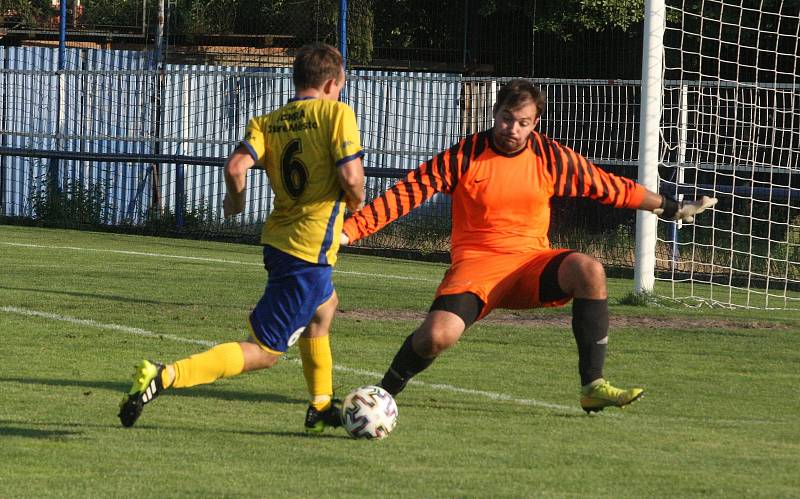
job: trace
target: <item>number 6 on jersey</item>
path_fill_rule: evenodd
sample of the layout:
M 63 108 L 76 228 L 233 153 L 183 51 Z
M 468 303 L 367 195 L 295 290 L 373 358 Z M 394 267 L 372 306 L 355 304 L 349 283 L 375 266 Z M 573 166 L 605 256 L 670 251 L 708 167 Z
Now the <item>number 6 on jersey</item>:
M 300 139 L 294 139 L 285 146 L 281 158 L 281 177 L 286 191 L 292 199 L 297 199 L 304 192 L 308 178 L 308 172 L 304 163 L 296 156 L 302 152 L 302 144 Z

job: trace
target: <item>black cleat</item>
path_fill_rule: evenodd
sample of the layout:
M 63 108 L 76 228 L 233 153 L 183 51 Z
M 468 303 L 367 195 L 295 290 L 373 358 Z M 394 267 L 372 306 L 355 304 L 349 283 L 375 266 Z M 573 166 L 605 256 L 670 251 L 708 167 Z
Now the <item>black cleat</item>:
M 133 384 L 129 392 L 120 403 L 120 410 L 118 416 L 121 422 L 124 427 L 132 427 L 143 411 L 143 406 L 153 400 L 163 389 L 161 375 L 165 367 L 161 364 L 143 360 L 135 366 L 136 371 L 133 376 Z
M 330 407 L 323 411 L 319 411 L 311 405 L 309 405 L 306 415 L 304 426 L 306 432 L 319 434 L 323 432 L 326 427 L 336 428 L 342 426 L 341 409 L 341 401 L 337 399 L 333 399 Z

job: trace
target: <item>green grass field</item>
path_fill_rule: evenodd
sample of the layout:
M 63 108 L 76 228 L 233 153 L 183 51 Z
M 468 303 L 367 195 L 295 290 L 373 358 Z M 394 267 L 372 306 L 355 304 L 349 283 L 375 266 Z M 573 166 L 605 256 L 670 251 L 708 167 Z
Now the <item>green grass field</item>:
M 0 382 L 0 497 L 579 497 L 800 497 L 800 312 L 670 307 L 630 307 L 616 304 L 633 287 L 630 281 L 610 280 L 612 328 L 606 375 L 614 384 L 645 386 L 646 398 L 624 411 L 613 409 L 588 417 L 578 407 L 577 355 L 569 325 L 569 308 L 518 313 L 498 312 L 473 328 L 397 399 L 400 413 L 397 430 L 381 442 L 351 440 L 341 431 L 311 438 L 301 431 L 306 404 L 305 383 L 295 349 L 274 368 L 164 395 L 148 406 L 135 428 L 122 429 L 115 414 L 135 362 L 143 357 L 167 362 L 207 348 L 208 344 L 245 338 L 245 318 L 266 282 L 259 247 L 124 235 L 0 226 L 0 331 L 2 335 Z M 341 302 L 332 337 L 337 393 L 378 380 L 405 336 L 418 325 L 446 266 L 343 254 L 334 277 Z

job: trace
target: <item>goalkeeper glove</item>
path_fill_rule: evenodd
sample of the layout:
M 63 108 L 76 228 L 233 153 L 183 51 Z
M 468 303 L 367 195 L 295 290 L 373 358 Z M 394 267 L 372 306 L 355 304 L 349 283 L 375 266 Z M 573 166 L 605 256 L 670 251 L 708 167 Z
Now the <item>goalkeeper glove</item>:
M 674 221 L 680 221 L 689 223 L 693 222 L 695 215 L 704 211 L 717 203 L 719 199 L 706 196 L 702 196 L 699 200 L 685 202 L 683 201 L 677 201 L 667 196 L 662 195 L 662 202 L 660 207 L 653 210 L 653 213 L 666 219 Z

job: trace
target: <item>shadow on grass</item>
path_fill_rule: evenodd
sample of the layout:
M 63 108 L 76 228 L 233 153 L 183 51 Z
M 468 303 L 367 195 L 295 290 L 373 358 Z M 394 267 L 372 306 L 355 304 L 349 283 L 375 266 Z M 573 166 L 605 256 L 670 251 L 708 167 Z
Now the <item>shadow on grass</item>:
M 243 435 L 259 437 L 268 436 L 284 437 L 305 438 L 312 440 L 327 439 L 352 439 L 342 430 L 332 430 L 336 433 L 325 433 L 319 434 L 307 433 L 304 431 L 268 431 L 240 430 L 214 429 L 213 432 L 218 433 L 222 432 Z
M 64 428 L 89 428 L 106 429 L 111 428 L 123 431 L 165 431 L 164 427 L 151 424 L 138 424 L 133 428 L 124 428 L 116 422 L 109 424 L 101 424 L 66 422 L 33 422 L 21 420 L 6 420 L 0 419 L 0 436 L 46 439 L 64 439 L 68 437 L 83 435 L 84 431 L 58 430 L 50 430 L 36 428 L 41 427 L 57 426 Z M 220 428 L 186 428 L 179 431 L 191 430 L 194 434 L 206 432 L 215 434 L 225 433 L 258 437 L 269 436 L 299 438 L 312 440 L 325 439 L 352 439 L 342 430 L 335 430 L 331 432 L 319 434 L 306 433 L 305 431 L 264 431 L 240 429 Z
M 4 422 L 0 422 L 0 436 L 5 437 L 18 437 L 50 440 L 54 439 L 59 440 L 74 436 L 82 435 L 83 432 L 77 431 L 54 430 L 50 430 L 9 426 Z M 19 425 L 29 424 L 28 423 L 18 422 Z
M 206 398 L 231 401 L 281 403 L 282 404 L 305 404 L 308 400 L 301 398 L 288 397 L 273 393 L 254 393 L 250 392 L 221 390 L 216 387 L 193 387 L 186 389 L 167 390 L 163 396 L 173 397 L 171 396 Z M 131 383 L 125 382 L 120 382 L 89 380 L 28 378 L 0 377 L 0 383 L 4 382 L 57 387 L 74 387 L 84 389 L 98 389 L 116 391 L 122 394 L 128 391 Z
M 82 298 L 88 298 L 94 300 L 102 300 L 118 302 L 143 304 L 154 305 L 179 306 L 194 306 L 199 304 L 195 302 L 171 302 L 137 298 L 115 295 L 108 295 L 96 293 L 91 293 L 68 291 L 57 290 L 41 288 L 31 288 L 8 286 L 0 286 L 0 288 L 5 290 L 48 294 L 51 295 L 61 295 Z
M 432 397 L 423 400 L 419 399 L 413 400 L 398 399 L 398 405 L 401 409 L 405 408 L 426 411 L 451 411 L 460 416 L 466 414 L 473 414 L 479 417 L 507 417 L 510 410 L 517 414 L 534 416 L 539 415 L 550 415 L 567 417 L 584 416 L 584 412 L 577 407 L 573 408 L 566 406 L 561 407 L 548 405 L 543 401 L 541 406 L 534 403 L 522 404 L 514 400 L 497 400 L 478 403 L 472 398 L 461 400 L 450 400 Z

